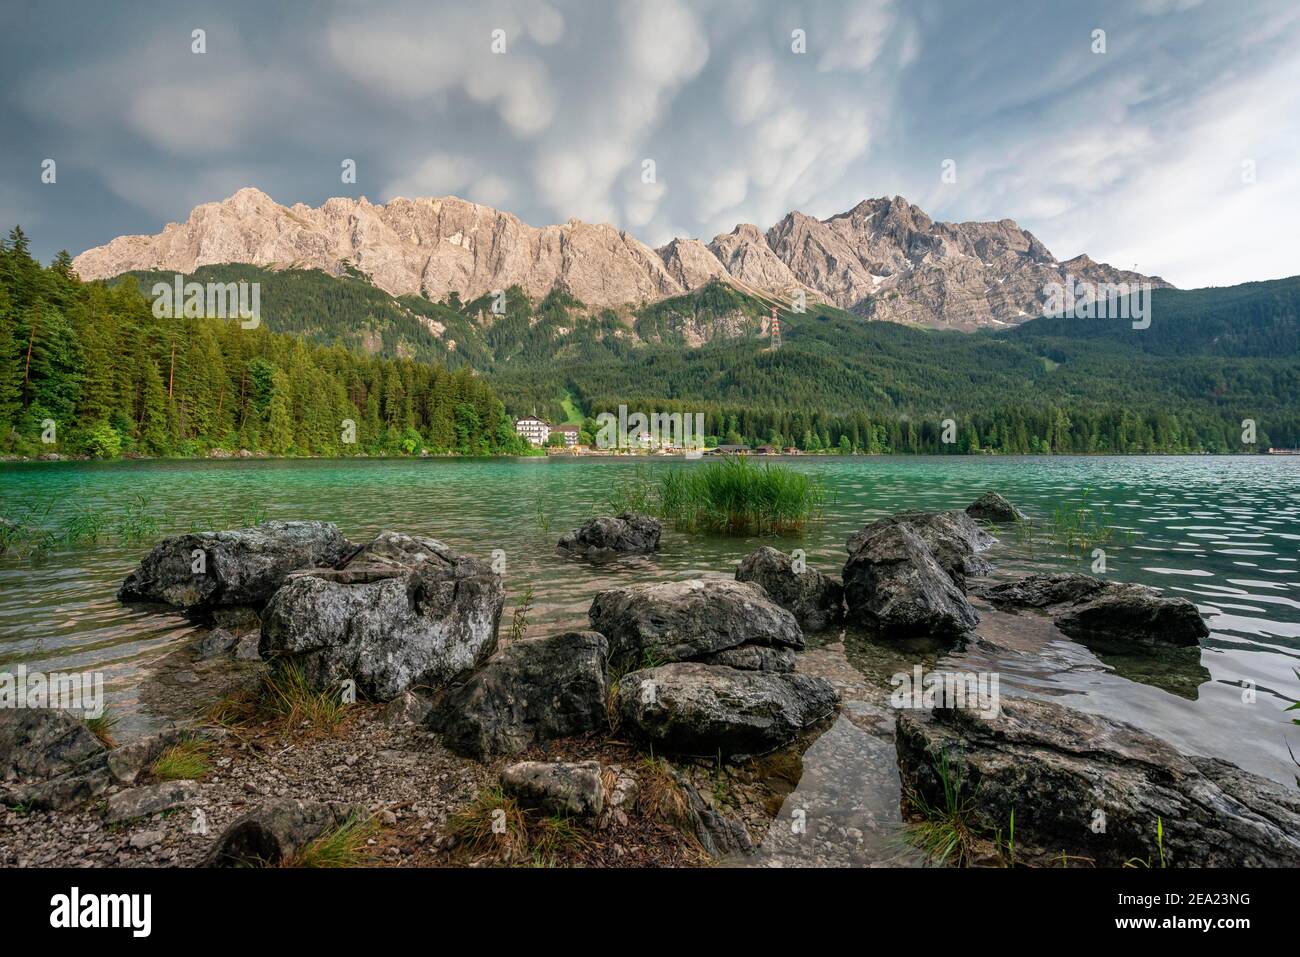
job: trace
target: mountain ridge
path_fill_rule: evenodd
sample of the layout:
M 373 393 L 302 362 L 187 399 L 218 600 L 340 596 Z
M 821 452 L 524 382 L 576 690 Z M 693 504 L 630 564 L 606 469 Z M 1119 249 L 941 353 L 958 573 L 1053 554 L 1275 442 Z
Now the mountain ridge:
M 337 276 L 354 267 L 392 296 L 418 295 L 439 302 L 454 293 L 464 301 L 516 286 L 538 300 L 557 287 L 597 308 L 635 307 L 679 296 L 722 278 L 787 301 L 802 295 L 872 319 L 963 330 L 1014 325 L 1038 313 L 1044 285 L 1071 276 L 1083 282 L 1150 282 L 1159 289 L 1171 284 L 1081 257 L 1059 262 L 1036 237 L 1008 219 L 985 223 L 939 223 L 901 197 L 868 199 L 824 221 L 795 210 L 765 231 L 752 224 L 740 224 L 710 241 L 681 237 L 655 249 L 610 224 L 590 224 L 572 218 L 563 224 L 533 227 L 510 213 L 455 197 L 395 198 L 383 204 L 337 196 L 314 208 L 301 203 L 286 208 L 255 187 L 244 187 L 225 200 L 197 205 L 184 223 L 169 223 L 158 234 L 122 236 L 77 255 L 73 266 L 84 279 L 107 279 L 132 271 L 191 272 L 200 266 L 230 264 L 318 269 Z

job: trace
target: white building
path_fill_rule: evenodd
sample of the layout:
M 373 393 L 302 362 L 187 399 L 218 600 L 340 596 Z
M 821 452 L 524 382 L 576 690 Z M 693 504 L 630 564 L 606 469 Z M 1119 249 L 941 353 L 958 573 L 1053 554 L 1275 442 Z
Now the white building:
M 564 438 L 565 447 L 575 447 L 578 443 L 578 437 L 580 429 L 579 425 L 560 425 L 550 431 L 553 433 L 557 432 L 562 434 Z
M 527 439 L 530 443 L 536 446 L 541 446 L 545 444 L 550 434 L 550 426 L 545 421 L 533 416 L 517 419 L 514 424 L 516 433 Z

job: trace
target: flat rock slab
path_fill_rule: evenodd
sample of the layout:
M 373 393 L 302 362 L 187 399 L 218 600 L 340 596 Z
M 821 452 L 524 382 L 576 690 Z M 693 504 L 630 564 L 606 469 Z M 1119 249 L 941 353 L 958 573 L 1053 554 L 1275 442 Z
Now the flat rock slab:
M 1017 853 L 1022 860 L 1059 861 L 1061 853 L 1091 860 L 1096 866 L 1119 867 L 1134 861 L 1158 868 L 1157 819 L 1162 829 L 1164 861 L 1167 866 L 1300 867 L 1300 792 L 1244 771 L 1218 759 L 1185 756 L 1165 742 L 1133 726 L 1035 699 L 1003 699 L 999 716 L 986 720 L 967 710 L 901 712 L 896 733 L 899 769 L 904 785 L 934 807 L 944 807 L 942 763 L 950 780 L 960 778 L 972 828 L 988 836 L 1005 831 L 1014 810 Z
M 794 615 L 771 600 L 761 585 L 718 578 L 708 578 L 617 588 L 598 593 L 588 612 L 592 627 L 609 639 L 611 667 L 618 669 L 656 663 L 690 660 L 747 643 L 778 648 L 802 648 L 804 636 Z
M 269 521 L 253 527 L 224 531 L 188 534 L 166 538 L 156 545 L 119 588 L 117 597 L 120 602 L 159 602 L 187 609 L 207 609 L 217 606 L 259 606 L 267 601 L 293 570 L 333 565 L 345 557 L 352 547 L 333 523 L 310 521 Z
M 108 750 L 77 715 L 66 711 L 46 708 L 0 707 L 0 781 L 34 778 L 43 779 L 62 774 L 90 758 L 103 754 Z
M 737 757 L 764 753 L 791 742 L 803 729 L 832 714 L 840 697 L 830 681 L 805 675 L 743 670 L 693 662 L 681 662 L 628 673 L 619 682 L 616 704 L 622 730 L 664 752 L 687 755 Z
M 143 818 L 175 808 L 192 804 L 200 795 L 201 789 L 194 781 L 167 781 L 123 791 L 108 796 L 104 817 L 105 824 L 111 825 L 129 820 Z
M 605 804 L 602 768 L 599 762 L 591 761 L 578 763 L 529 761 L 511 765 L 502 771 L 501 784 L 504 792 L 517 798 L 523 806 L 535 808 L 546 814 L 581 817 L 601 815 Z
M 291 574 L 264 609 L 259 650 L 263 659 L 287 658 L 299 663 L 318 687 L 337 687 L 344 679 L 355 679 L 359 690 L 373 699 L 389 700 L 415 686 L 439 689 L 486 659 L 494 651 L 505 594 L 501 580 L 486 563 L 457 552 L 439 541 L 384 531 L 339 568 L 302 571 Z

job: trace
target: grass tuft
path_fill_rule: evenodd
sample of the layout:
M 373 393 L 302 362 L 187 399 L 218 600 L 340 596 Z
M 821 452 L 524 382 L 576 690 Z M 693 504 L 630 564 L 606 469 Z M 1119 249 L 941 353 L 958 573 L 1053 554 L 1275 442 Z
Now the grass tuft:
M 907 801 L 919 813 L 920 819 L 905 824 L 904 837 L 908 843 L 922 852 L 928 863 L 937 866 L 947 865 L 968 866 L 980 837 L 970 823 L 970 800 L 968 795 L 963 795 L 963 781 L 960 771 L 950 766 L 946 752 L 939 752 L 937 770 L 943 789 L 943 801 L 941 806 L 932 806 L 919 792 L 909 788 L 906 793 Z
M 220 700 L 208 711 L 208 720 L 217 726 L 235 729 L 255 723 L 272 723 L 280 725 L 286 730 L 333 734 L 339 730 L 349 716 L 349 705 L 344 703 L 338 689 L 321 690 L 310 683 L 300 663 L 286 660 L 273 661 L 257 685 Z
M 650 471 L 640 468 L 630 475 L 620 475 L 611 488 L 606 503 L 617 512 L 628 509 L 653 514 L 671 521 L 679 531 L 703 530 L 739 535 L 787 534 L 801 530 L 809 521 L 821 518 L 826 496 L 819 480 L 803 472 L 770 463 L 755 464 L 742 457 L 734 456 L 697 465 Z
M 638 811 L 647 818 L 682 828 L 690 823 L 689 801 L 672 768 L 662 757 L 646 757 L 639 761 L 636 767 L 639 789 L 637 804 Z
M 498 787 L 481 790 L 468 805 L 448 817 L 447 828 L 459 847 L 473 856 L 492 854 L 507 863 L 522 861 L 527 857 L 529 845 L 528 821 L 517 801 L 508 796 Z
M 280 866 L 290 868 L 340 868 L 368 866 L 375 863 L 378 857 L 375 847 L 369 841 L 380 833 L 382 827 L 376 818 L 352 815 L 340 825 L 312 841 Z
M 90 731 L 108 748 L 116 748 L 116 742 L 112 733 L 114 727 L 119 723 L 121 716 L 115 712 L 105 708 L 102 714 L 96 717 L 83 716 L 83 722 Z
M 204 741 L 189 739 L 180 742 L 167 749 L 151 766 L 150 773 L 156 780 L 201 780 L 212 768 L 212 745 Z

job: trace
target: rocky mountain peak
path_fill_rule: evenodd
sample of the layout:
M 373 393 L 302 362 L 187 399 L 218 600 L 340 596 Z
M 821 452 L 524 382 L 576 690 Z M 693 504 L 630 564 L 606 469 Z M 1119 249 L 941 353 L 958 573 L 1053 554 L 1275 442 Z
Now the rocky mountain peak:
M 440 300 L 455 291 L 464 301 L 517 284 L 535 299 L 560 286 L 592 307 L 625 307 L 682 294 L 721 277 L 753 292 L 785 298 L 799 292 L 869 317 L 924 325 L 963 328 L 1016 323 L 1040 312 L 1045 283 L 1062 281 L 1067 272 L 1083 282 L 1167 282 L 1097 263 L 1084 255 L 1059 263 L 1038 239 L 1012 221 L 939 223 L 901 196 L 867 199 L 825 220 L 794 210 L 766 231 L 746 222 L 706 244 L 697 239 L 675 239 L 656 250 L 614 226 L 571 219 L 560 225 L 532 227 L 511 214 L 455 197 L 399 197 L 377 205 L 364 198 L 333 197 L 318 207 L 281 205 L 256 187 L 244 187 L 222 201 L 197 205 L 183 224 L 171 223 L 155 236 L 124 236 L 79 255 L 73 263 L 83 279 L 109 278 L 131 270 L 192 271 L 199 266 L 226 263 L 316 268 L 338 276 L 351 264 L 392 295 L 417 294 Z

